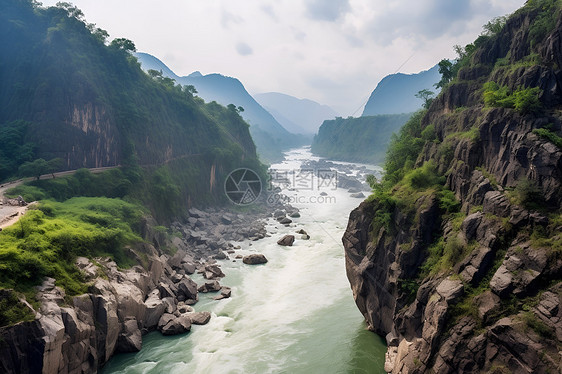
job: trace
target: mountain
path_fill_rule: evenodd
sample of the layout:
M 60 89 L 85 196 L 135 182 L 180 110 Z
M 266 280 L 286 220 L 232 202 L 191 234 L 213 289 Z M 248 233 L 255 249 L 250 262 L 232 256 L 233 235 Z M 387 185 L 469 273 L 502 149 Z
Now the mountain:
M 299 99 L 289 95 L 275 92 L 254 94 L 255 99 L 275 117 L 285 128 L 294 133 L 307 134 L 315 134 L 323 121 L 335 118 L 338 114 L 328 106 L 320 104 L 314 101 L 306 99 Z
M 314 154 L 336 160 L 376 164 L 382 164 L 385 156 L 387 147 L 390 142 L 392 134 L 396 132 L 407 122 L 411 114 L 406 114 L 367 116 L 356 118 L 351 117 L 346 119 L 338 117 L 334 120 L 327 120 L 323 123 L 313 141 L 311 149 Z
M 134 53 L 144 70 L 154 69 L 162 72 L 164 76 L 174 79 L 178 84 L 195 86 L 198 96 L 209 102 L 215 101 L 223 105 L 233 104 L 237 107 L 240 106 L 245 110 L 239 114 L 250 124 L 250 131 L 258 149 L 258 153 L 268 161 L 276 161 L 282 157 L 282 150 L 299 144 L 299 139 L 288 131 L 248 93 L 241 82 L 237 79 L 219 74 L 202 75 L 198 71 L 187 76 L 179 77 L 161 61 L 152 55 L 145 53 Z
M 347 274 L 357 306 L 365 318 L 369 329 L 385 337 L 388 344 L 385 369 L 392 373 L 556 373 L 561 369 L 560 345 L 562 341 L 562 135 L 560 68 L 562 64 L 562 6 L 558 0 L 531 1 L 507 18 L 495 18 L 486 27 L 486 33 L 464 48 L 451 70 L 453 78 L 428 108 L 412 117 L 390 144 L 382 181 L 370 180 L 374 193 L 351 213 L 343 239 Z
M 391 114 L 410 113 L 420 109 L 423 103 L 421 99 L 414 97 L 418 92 L 424 89 L 428 89 L 434 92 L 438 93 L 434 86 L 441 78 L 437 65 L 430 69 L 416 74 L 406 74 L 400 73 L 388 75 L 380 81 L 375 89 L 371 94 L 369 99 L 364 108 L 362 116 L 369 116 L 383 114 Z
M 150 179 L 153 172 L 166 177 L 160 185 L 171 187 L 162 205 L 149 198 L 150 192 L 139 193 L 155 210 L 170 206 L 177 212 L 189 204 L 215 201 L 225 198 L 220 183 L 230 169 L 245 165 L 261 169 L 247 125 L 237 112 L 214 103 L 206 104 L 169 80 L 151 77 L 142 71 L 137 60 L 130 52 L 134 46 L 131 41 L 117 40 L 106 46 L 104 33 L 83 21 L 79 12 L 65 2 L 61 6 L 41 9 L 29 1 L 7 0 L 1 3 L 0 30 L 2 35 L 0 77 L 0 180 L 16 176 L 20 165 L 38 159 L 62 159 L 61 170 L 112 166 L 147 167 L 145 178 Z M 131 185 L 142 188 L 138 180 Z

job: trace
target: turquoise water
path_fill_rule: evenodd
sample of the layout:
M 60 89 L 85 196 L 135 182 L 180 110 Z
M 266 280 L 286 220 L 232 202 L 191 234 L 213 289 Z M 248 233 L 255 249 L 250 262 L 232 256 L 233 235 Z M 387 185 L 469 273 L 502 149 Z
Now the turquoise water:
M 208 325 L 193 327 L 191 333 L 174 337 L 165 337 L 157 332 L 144 337 L 142 350 L 138 353 L 117 355 L 108 362 L 102 373 L 318 373 L 383 373 L 385 345 L 380 337 L 366 330 L 362 315 L 355 306 L 345 272 L 343 247 L 341 241 L 349 213 L 361 201 L 350 197 L 346 190 L 327 191 L 334 200 L 324 204 L 294 204 L 302 211 L 292 227 L 285 227 L 272 220 L 267 223 L 271 237 L 252 243 L 243 243 L 239 254 L 262 253 L 270 260 L 266 265 L 246 266 L 240 261 L 225 260 L 220 262 L 226 276 L 220 283 L 232 287 L 232 298 L 219 301 L 212 300 L 210 295 L 201 295 L 201 301 L 194 306 L 197 311 L 208 310 L 214 315 Z M 302 228 L 312 237 L 307 241 L 297 239 L 293 247 L 280 247 L 275 242 L 285 234 L 293 233 Z M 289 152 L 286 162 L 277 167 L 290 168 L 298 167 L 303 159 L 311 158 L 307 150 Z M 318 190 L 298 192 L 306 197 L 318 195 Z

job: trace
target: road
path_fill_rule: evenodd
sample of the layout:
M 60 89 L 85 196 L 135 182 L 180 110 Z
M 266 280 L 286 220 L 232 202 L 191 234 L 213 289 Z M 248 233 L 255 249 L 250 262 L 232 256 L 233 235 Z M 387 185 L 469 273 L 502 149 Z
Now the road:
M 4 192 L 7 190 L 18 186 L 25 182 L 33 180 L 35 178 L 24 178 L 14 181 L 5 183 L 0 185 L 0 229 L 3 229 L 16 223 L 20 217 L 24 215 L 27 210 L 32 203 L 31 203 L 26 206 L 15 206 L 3 204 L 4 198 Z M 92 174 L 100 173 L 107 170 L 118 168 L 120 166 L 112 166 L 108 167 L 92 168 L 88 169 Z M 71 171 L 66 171 L 54 173 L 54 177 L 66 176 L 74 174 L 77 170 L 69 170 Z M 40 179 L 49 179 L 53 178 L 53 174 L 47 174 L 40 176 Z

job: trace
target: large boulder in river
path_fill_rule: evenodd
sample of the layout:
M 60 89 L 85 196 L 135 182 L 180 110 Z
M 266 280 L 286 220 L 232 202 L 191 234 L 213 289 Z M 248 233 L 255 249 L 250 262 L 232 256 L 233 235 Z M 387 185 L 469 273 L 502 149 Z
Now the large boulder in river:
M 295 240 L 295 236 L 293 235 L 285 235 L 283 238 L 279 239 L 277 243 L 278 245 L 287 246 L 292 246 Z
M 191 322 L 191 324 L 198 325 L 204 325 L 208 323 L 211 318 L 211 314 L 206 311 L 202 311 L 204 312 L 194 312 L 186 313 L 185 316 L 189 318 Z
M 281 219 L 280 218 L 279 223 L 280 223 L 284 225 L 288 225 L 293 222 L 292 221 L 290 218 L 285 217 Z
M 263 254 L 250 254 L 252 255 L 245 256 L 243 259 L 243 263 L 251 265 L 262 264 L 269 262 Z
M 178 317 L 171 314 L 165 313 L 160 319 L 158 323 L 158 330 L 164 335 L 175 335 L 183 333 L 190 331 L 191 327 L 191 319 L 186 315 L 182 315 Z
M 197 288 L 197 284 L 190 278 L 186 276 L 177 284 L 178 290 L 178 298 L 177 296 L 178 301 L 193 300 L 198 301 Z
M 205 265 L 205 270 L 203 273 L 204 278 L 212 280 L 213 279 L 225 277 L 225 275 L 218 264 L 209 264 Z

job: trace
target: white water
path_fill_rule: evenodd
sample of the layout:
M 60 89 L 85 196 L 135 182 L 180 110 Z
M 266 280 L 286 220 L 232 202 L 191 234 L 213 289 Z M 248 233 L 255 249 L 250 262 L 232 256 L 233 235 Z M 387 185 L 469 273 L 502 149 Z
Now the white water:
M 200 295 L 201 301 L 194 306 L 197 311 L 208 310 L 212 312 L 212 320 L 206 326 L 193 326 L 191 333 L 177 337 L 164 337 L 157 333 L 148 334 L 143 341 L 143 348 L 140 353 L 118 355 L 105 366 L 103 373 L 351 373 L 383 373 L 385 347 L 381 338 L 366 330 L 362 317 L 355 305 L 345 273 L 344 252 L 341 240 L 350 211 L 359 204 L 360 199 L 351 198 L 345 189 L 325 189 L 335 200 L 322 204 L 292 204 L 300 209 L 301 218 L 296 218 L 290 228 L 286 227 L 271 219 L 266 227 L 272 236 L 256 242 L 245 242 L 236 254 L 263 253 L 269 261 L 266 265 L 252 266 L 230 260 L 220 261 L 225 276 L 220 283 L 232 287 L 232 298 L 219 301 L 211 300 L 212 295 Z M 312 157 L 307 149 L 300 149 L 287 153 L 287 161 L 274 167 L 285 169 L 298 169 L 303 161 Z M 285 234 L 295 234 L 297 239 L 292 247 L 281 247 L 275 242 Z M 297 191 L 300 197 L 318 196 L 320 191 L 315 190 Z M 300 240 L 295 231 L 303 228 L 311 236 L 310 240 Z

